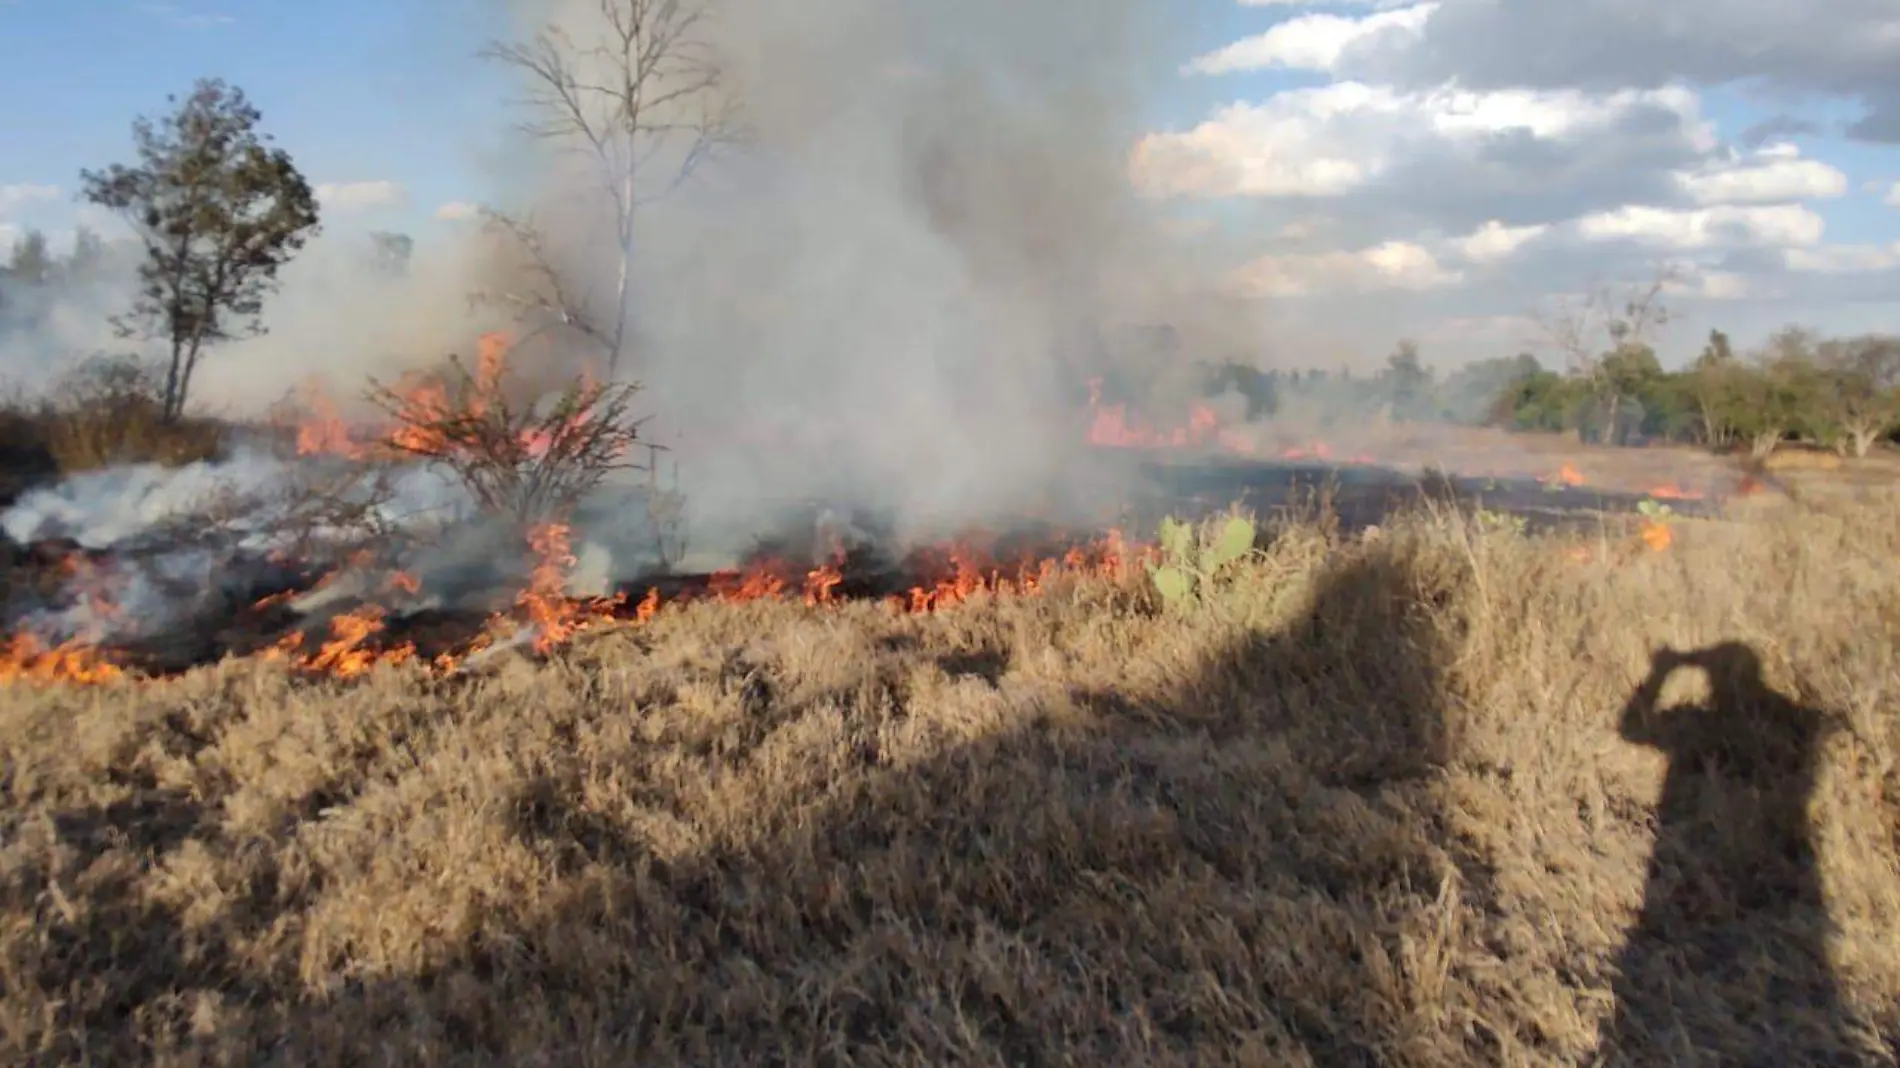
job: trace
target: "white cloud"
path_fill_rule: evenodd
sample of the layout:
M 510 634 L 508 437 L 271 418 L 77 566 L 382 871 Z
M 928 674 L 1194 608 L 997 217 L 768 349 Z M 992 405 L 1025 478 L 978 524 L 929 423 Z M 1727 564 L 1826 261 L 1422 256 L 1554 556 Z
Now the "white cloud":
M 1823 274 L 1844 274 L 1882 271 L 1900 267 L 1900 241 L 1886 246 L 1870 245 L 1827 245 L 1814 248 L 1796 248 L 1785 250 L 1784 260 L 1789 271 Z
M 1827 115 L 1861 112 L 1847 136 L 1900 144 L 1900 23 L 1889 0 L 1823 0 L 1807 9 L 1778 0 L 1504 2 L 1495 0 L 1236 0 L 1254 14 L 1256 32 L 1190 60 L 1183 77 L 1275 70 L 1320 74 L 1211 110 L 1201 121 L 1148 134 L 1130 155 L 1131 180 L 1151 197 L 1221 200 L 1221 216 L 1239 221 L 1218 236 L 1251 242 L 1231 280 L 1246 293 L 1277 298 L 1282 323 L 1306 318 L 1386 347 L 1396 335 L 1433 336 L 1432 323 L 1510 323 L 1551 295 L 1652 279 L 1659 262 L 1671 267 L 1679 333 L 1700 335 L 1713 324 L 1745 336 L 1786 317 L 1866 323 L 1865 307 L 1900 306 L 1900 225 L 1877 218 L 1854 222 L 1853 242 L 1829 243 L 1822 205 L 1860 188 L 1900 208 L 1900 185 L 1891 178 L 1864 184 L 1818 134 L 1840 129 Z M 1768 92 L 1742 101 L 1758 110 L 1731 127 L 1704 114 L 1711 92 L 1747 86 Z M 1479 331 L 1472 345 L 1511 344 L 1497 331 Z
M 1417 36 L 1439 4 L 1429 1 L 1357 18 L 1330 14 L 1303 15 L 1283 22 L 1263 33 L 1242 40 L 1191 61 L 1187 69 L 1194 74 L 1221 74 L 1279 67 L 1294 69 L 1329 71 L 1335 68 L 1350 48 L 1391 35 Z
M 1865 114 L 1847 132 L 1866 140 L 1900 144 L 1900 84 L 1892 74 L 1900 65 L 1900 20 L 1885 0 L 1818 0 L 1810 5 L 1777 0 L 1672 0 L 1668 3 L 1631 3 L 1627 0 L 1571 0 L 1539 3 L 1490 0 L 1442 0 L 1418 22 L 1394 28 L 1391 11 L 1354 17 L 1324 16 L 1346 24 L 1282 30 L 1311 16 L 1292 19 L 1260 36 L 1282 31 L 1271 47 L 1258 38 L 1237 44 L 1228 70 L 1298 64 L 1354 78 L 1419 88 L 1454 81 L 1475 90 L 1506 87 L 1612 89 L 1680 84 L 1708 87 L 1750 84 L 1792 96 L 1819 95 L 1857 102 Z M 1338 42 L 1333 52 L 1313 43 Z
M 1674 274 L 1663 283 L 1663 292 L 1669 297 L 1721 302 L 1774 299 L 1782 294 L 1768 281 L 1740 272 L 1709 267 L 1689 261 L 1677 261 L 1669 264 Z
M 439 206 L 434 213 L 434 217 L 439 220 L 450 221 L 460 221 L 475 217 L 479 212 L 479 206 L 471 202 L 456 201 L 445 203 Z
M 1549 226 L 1543 224 L 1515 227 L 1506 226 L 1496 220 L 1491 220 L 1475 231 L 1452 242 L 1452 246 L 1463 258 L 1474 263 L 1489 265 L 1510 257 L 1527 243 L 1548 232 Z
M 1817 245 L 1821 240 L 1826 224 L 1820 215 L 1802 205 L 1731 206 L 1691 209 L 1670 209 L 1634 205 L 1582 217 L 1577 223 L 1578 234 L 1589 240 L 1625 240 L 1677 250 L 1759 246 L 1774 247 Z
M 1771 145 L 1757 152 L 1752 158 L 1713 162 L 1695 171 L 1679 173 L 1676 178 L 1686 196 L 1699 205 L 1766 204 L 1835 197 L 1845 194 L 1849 185 L 1848 177 L 1839 169 L 1816 160 L 1800 158 L 1799 150 L 1791 145 Z
M 1537 148 L 1544 143 L 1577 146 L 1595 139 L 1617 138 L 1627 149 L 1637 140 L 1683 159 L 1715 148 L 1715 134 L 1700 117 L 1696 96 L 1676 88 L 1595 95 L 1572 91 L 1509 91 L 1478 93 L 1449 88 L 1412 93 L 1354 81 L 1283 91 L 1257 103 L 1229 105 L 1190 131 L 1152 134 L 1138 143 L 1132 163 L 1136 182 L 1150 194 L 1209 196 L 1338 196 L 1389 175 L 1401 160 L 1464 153 L 1495 170 L 1504 152 Z
M 57 198 L 60 193 L 59 187 L 49 184 L 22 183 L 22 184 L 0 185 L 0 215 L 10 215 L 28 204 Z
M 1462 273 L 1444 268 L 1427 248 L 1407 242 L 1393 241 L 1357 251 L 1267 256 L 1257 259 L 1234 272 L 1230 280 L 1237 290 L 1251 296 L 1300 296 L 1327 293 L 1403 290 L 1422 291 L 1454 285 L 1462 280 Z
M 317 185 L 315 192 L 319 200 L 325 207 L 343 211 L 350 211 L 399 206 L 408 202 L 408 192 L 401 183 L 387 180 L 337 183 L 325 183 Z

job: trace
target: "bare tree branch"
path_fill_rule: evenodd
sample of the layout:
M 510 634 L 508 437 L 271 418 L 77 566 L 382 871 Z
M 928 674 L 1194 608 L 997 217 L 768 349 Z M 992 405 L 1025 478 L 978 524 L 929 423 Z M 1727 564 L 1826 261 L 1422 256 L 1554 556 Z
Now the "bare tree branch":
M 625 356 L 630 330 L 628 305 L 639 208 L 676 191 L 717 151 L 737 139 L 736 105 L 723 90 L 723 72 L 708 34 L 711 13 L 706 0 L 599 0 L 586 26 L 546 25 L 525 42 L 491 44 L 482 55 L 516 69 L 528 85 L 520 101 L 533 115 L 520 128 L 531 136 L 592 159 L 612 207 L 617 260 L 611 307 L 596 318 L 572 285 L 560 282 L 558 268 L 525 221 L 511 221 L 503 228 L 521 244 L 544 291 L 532 299 L 517 293 L 503 302 L 540 313 L 588 338 L 602 349 L 609 377 L 615 374 Z M 671 170 L 652 177 L 649 172 L 672 153 Z

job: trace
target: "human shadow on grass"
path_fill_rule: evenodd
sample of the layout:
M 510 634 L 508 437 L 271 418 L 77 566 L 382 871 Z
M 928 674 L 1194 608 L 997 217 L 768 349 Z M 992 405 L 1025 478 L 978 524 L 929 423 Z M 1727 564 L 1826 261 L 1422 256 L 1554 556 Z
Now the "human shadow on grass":
M 1831 716 L 1787 698 L 1764 682 L 1759 654 L 1745 644 L 1730 642 L 1688 652 L 1665 648 L 1654 654 L 1650 674 L 1632 695 L 1621 715 L 1620 732 L 1626 740 L 1655 748 L 1669 758 L 1641 912 L 1618 963 L 1615 1013 L 1600 1047 L 1600 1062 L 1609 1065 L 1854 1065 L 1893 1062 L 1876 1051 L 1878 1039 L 1845 1007 L 1826 952 L 1830 924 L 1808 809 Z M 1706 672 L 1712 697 L 1705 705 L 1657 708 L 1666 680 L 1685 667 Z
M 1445 848 L 1439 788 L 1453 746 L 1444 690 L 1449 651 L 1430 611 L 1448 592 L 1396 554 L 1357 553 L 1322 578 L 1302 615 L 1284 629 L 1200 628 L 1220 638 L 1171 684 L 1135 689 L 1109 680 L 1052 694 L 1012 666 L 992 682 L 949 683 L 1019 699 L 1008 728 L 975 737 L 895 679 L 885 692 L 818 701 L 720 774 L 769 777 L 806 760 L 826 769 L 739 823 L 686 801 L 684 779 L 630 749 L 615 780 L 633 785 L 624 799 L 589 798 L 578 763 L 523 784 L 514 831 L 556 875 L 531 908 L 498 912 L 421 974 L 360 983 L 289 1007 L 267 1047 L 281 1063 L 998 1064 L 1410 1064 L 1482 1062 L 1493 1054 L 1483 1036 L 1446 1028 L 1435 991 L 1445 986 L 1451 913 L 1474 887 Z M 682 856 L 662 831 L 694 823 L 710 844 Z M 897 744 L 917 729 L 936 742 Z

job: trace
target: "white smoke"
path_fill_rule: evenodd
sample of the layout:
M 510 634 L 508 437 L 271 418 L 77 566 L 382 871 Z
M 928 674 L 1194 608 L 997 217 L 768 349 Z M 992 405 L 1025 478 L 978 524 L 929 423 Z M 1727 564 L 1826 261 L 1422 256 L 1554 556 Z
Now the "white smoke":
M 1259 333 L 1252 308 L 1212 296 L 1225 264 L 1204 259 L 1189 234 L 1136 195 L 1127 166 L 1158 88 L 1186 55 L 1172 40 L 1173 6 L 1160 0 L 716 0 L 709 35 L 749 134 L 745 143 L 699 171 L 697 180 L 644 207 L 634 256 L 634 366 L 653 431 L 678 466 L 696 565 L 729 562 L 755 538 L 822 505 L 896 518 L 899 538 L 936 538 L 965 525 L 1089 516 L 1118 493 L 1082 461 L 1088 380 L 1118 359 L 1155 384 L 1183 378 L 1163 362 L 1250 346 Z M 384 375 L 468 346 L 477 332 L 506 325 L 495 308 L 471 315 L 468 292 L 519 279 L 521 264 L 484 239 L 420 240 L 407 277 L 383 277 L 368 263 L 365 236 L 335 227 L 288 268 L 266 312 L 270 333 L 209 352 L 194 388 L 200 403 L 233 416 L 251 415 L 314 375 L 347 399 L 370 373 Z M 277 458 L 242 453 L 220 464 L 104 471 L 29 494 L 0 517 L 0 528 L 20 543 L 57 533 L 100 547 L 145 538 L 217 493 L 267 498 L 295 475 Z M 537 166 L 525 148 L 489 199 L 536 221 L 573 285 L 595 305 L 613 290 L 615 266 L 598 238 L 611 214 L 597 176 L 552 153 Z M 636 489 L 607 493 L 581 520 L 584 583 L 592 589 L 649 567 Z M 62 334 L 0 339 L 0 365 L 10 370 L 56 351 L 111 348 L 101 299 L 92 338 L 69 316 Z M 599 0 L 520 2 L 522 33 L 555 22 L 583 51 L 600 40 Z M 1183 356 L 1115 355 L 1100 343 L 1123 325 L 1163 322 L 1179 328 Z M 460 493 L 434 473 L 418 473 L 395 497 L 418 515 L 435 515 Z M 443 550 L 437 571 L 498 567 L 470 541 Z M 264 507 L 237 521 L 247 548 L 267 544 L 277 517 Z
M 1179 61 L 1161 0 L 823 0 L 791 6 L 771 0 L 714 2 L 710 38 L 750 136 L 687 186 L 644 208 L 635 264 L 636 365 L 661 438 L 675 448 L 699 544 L 736 544 L 811 499 L 896 513 L 907 531 L 926 538 L 962 524 L 1077 507 L 1098 490 L 1081 484 L 1077 457 L 1086 426 L 1086 382 L 1102 357 L 1093 343 L 1118 325 L 1195 314 L 1183 331 L 1196 340 L 1247 335 L 1244 310 L 1200 299 L 1216 274 L 1131 187 L 1127 164 L 1157 87 Z M 594 301 L 611 292 L 613 256 L 596 238 L 611 217 L 598 174 L 567 156 L 545 167 L 525 203 Z M 584 51 L 602 38 L 597 0 L 520 4 L 522 32 L 555 23 Z M 663 161 L 648 177 L 656 187 L 673 178 Z

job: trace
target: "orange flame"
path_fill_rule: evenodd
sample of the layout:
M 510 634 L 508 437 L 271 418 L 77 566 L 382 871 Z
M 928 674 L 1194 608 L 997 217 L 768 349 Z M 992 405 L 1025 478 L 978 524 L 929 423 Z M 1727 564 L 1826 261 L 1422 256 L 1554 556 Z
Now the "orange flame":
M 1585 484 L 1585 477 L 1575 466 L 1566 461 L 1557 472 L 1539 479 L 1544 485 L 1559 486 L 1580 486 Z
M 571 550 L 571 530 L 566 524 L 549 522 L 530 529 L 528 540 L 536 561 L 526 586 L 517 597 L 516 604 L 535 632 L 533 647 L 537 653 L 547 653 L 571 640 L 580 631 L 611 619 L 624 602 L 624 597 L 573 599 L 565 594 L 567 579 L 577 561 Z
M 1205 403 L 1197 402 L 1192 405 L 1187 425 L 1166 430 L 1158 430 L 1130 420 L 1126 404 L 1104 405 L 1101 398 L 1102 380 L 1098 378 L 1089 382 L 1092 421 L 1088 433 L 1088 442 L 1096 447 L 1139 449 L 1171 449 L 1204 448 L 1214 444 L 1229 452 L 1250 453 L 1254 451 L 1253 443 L 1246 436 L 1222 427 L 1217 413 Z
M 386 628 L 384 609 L 374 606 L 366 607 L 335 617 L 330 622 L 331 637 L 309 655 L 296 655 L 306 640 L 302 632 L 292 632 L 265 655 L 274 658 L 288 658 L 293 669 L 301 673 L 351 679 L 367 674 L 377 663 L 401 663 L 412 659 L 415 653 L 414 644 L 404 643 L 389 647 L 376 647 L 365 644 Z
M 0 644 L 0 685 L 16 682 L 67 683 L 90 685 L 107 683 L 124 677 L 124 670 L 113 663 L 99 650 L 86 642 L 74 640 L 49 648 L 30 635 L 18 634 Z
M 511 612 L 495 614 L 482 631 L 458 647 L 423 662 L 426 669 L 444 674 L 457 670 L 475 655 L 530 627 L 534 652 L 548 654 L 584 631 L 609 625 L 637 625 L 655 620 L 663 605 L 659 589 L 651 588 L 629 609 L 625 597 L 577 598 L 565 594 L 566 580 L 576 562 L 567 525 L 551 522 L 530 530 L 527 540 L 535 562 Z M 1056 575 L 1119 577 L 1155 549 L 1131 546 L 1117 530 L 1096 542 L 1072 547 L 1057 558 L 1028 553 L 1009 563 L 984 548 L 984 538 L 973 538 L 939 549 L 914 552 L 904 566 L 925 579 L 889 601 L 897 610 L 920 613 L 945 610 L 980 596 L 1030 596 L 1042 592 Z M 413 641 L 388 642 L 388 609 L 372 604 L 331 618 L 321 640 L 300 631 L 287 634 L 260 655 L 303 675 L 348 680 L 365 676 L 378 664 L 404 664 L 420 659 Z M 767 599 L 793 599 L 818 608 L 843 602 L 845 555 L 838 550 L 827 563 L 799 570 L 782 560 L 767 559 L 711 576 L 705 599 L 728 603 Z M 24 635 L 0 645 L 0 682 L 22 679 L 75 683 L 103 683 L 123 676 L 123 670 L 93 643 L 77 640 L 50 650 Z M 378 585 L 386 593 L 419 593 L 419 580 L 404 571 L 389 572 Z M 331 587 L 343 575 L 375 564 L 371 554 L 362 552 L 309 588 Z M 296 593 L 265 596 L 255 607 L 266 608 L 296 597 Z

